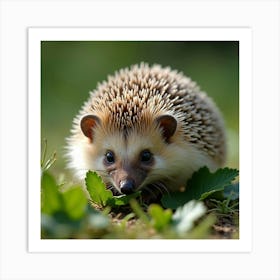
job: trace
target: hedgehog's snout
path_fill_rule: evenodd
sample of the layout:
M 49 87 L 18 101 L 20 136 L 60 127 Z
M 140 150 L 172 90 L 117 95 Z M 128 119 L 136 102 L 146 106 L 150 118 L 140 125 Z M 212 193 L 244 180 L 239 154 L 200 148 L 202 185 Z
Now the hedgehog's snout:
M 129 178 L 125 179 L 121 181 L 120 182 L 120 190 L 122 193 L 127 195 L 133 193 L 135 191 L 136 187 L 135 181 L 132 179 Z

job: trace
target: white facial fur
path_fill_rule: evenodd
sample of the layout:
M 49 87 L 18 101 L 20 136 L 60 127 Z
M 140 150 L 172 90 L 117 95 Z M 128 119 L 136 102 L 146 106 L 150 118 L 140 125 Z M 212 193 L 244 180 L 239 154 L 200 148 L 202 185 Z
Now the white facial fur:
M 140 152 L 144 150 L 150 150 L 154 157 L 154 163 L 146 178 L 143 182 L 140 187 L 157 181 L 161 181 L 165 182 L 167 188 L 172 191 L 177 190 L 185 185 L 186 181 L 192 174 L 196 170 L 203 166 L 208 166 L 212 171 L 217 167 L 213 160 L 206 154 L 196 149 L 195 146 L 185 141 L 174 141 L 169 144 L 163 140 L 159 131 L 155 130 L 140 134 L 135 132 L 128 135 L 126 140 L 121 133 L 116 133 L 109 135 L 104 134 L 104 131 L 100 131 L 96 128 L 94 141 L 90 142 L 84 135 L 80 135 L 76 140 L 74 145 L 72 145 L 68 153 L 70 160 L 69 167 L 74 168 L 76 174 L 80 179 L 84 179 L 87 170 L 95 170 L 103 177 L 101 172 L 105 172 L 104 162 L 103 162 L 106 151 L 110 150 L 114 152 L 117 158 L 127 162 L 135 162 L 139 157 Z

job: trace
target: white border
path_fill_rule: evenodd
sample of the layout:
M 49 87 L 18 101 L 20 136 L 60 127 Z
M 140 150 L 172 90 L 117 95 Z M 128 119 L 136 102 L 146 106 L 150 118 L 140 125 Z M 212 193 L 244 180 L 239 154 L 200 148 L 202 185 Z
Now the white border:
M 29 28 L 29 51 L 28 55 L 29 65 L 29 167 L 29 241 L 28 247 L 30 252 L 145 252 L 249 252 L 251 248 L 251 224 L 252 218 L 251 214 L 252 160 L 252 150 L 247 148 L 252 142 L 252 111 L 251 74 L 252 69 L 251 62 L 252 53 L 251 40 L 251 30 L 247 28 L 169 28 L 164 28 Z M 240 214 L 240 239 L 236 240 L 40 240 L 40 169 L 38 164 L 40 157 L 40 91 L 41 87 L 40 80 L 40 45 L 41 41 L 56 41 L 104 41 L 108 40 L 143 41 L 239 41 L 240 65 L 240 176 Z
M 280 37 L 280 5 L 278 0 L 201 0 L 169 1 L 137 0 L 121 1 L 116 0 L 90 1 L 77 0 L 65 1 L 43 0 L 39 1 L 19 0 L 0 0 L 0 9 L 0 158 L 0 280 L 18 279 L 39 280 L 62 279 L 73 280 L 112 279 L 116 280 L 147 279 L 167 280 L 172 279 L 204 279 L 221 280 L 230 279 L 279 280 L 280 246 L 279 238 L 280 234 L 280 179 L 279 175 L 280 111 L 279 81 L 280 73 L 279 61 Z M 73 254 L 41 253 L 28 253 L 27 248 L 27 122 L 27 28 L 32 26 L 74 27 L 99 26 L 154 26 L 239 27 L 246 26 L 252 28 L 253 36 L 253 142 L 248 148 L 253 148 L 253 241 L 251 253 L 228 253 L 210 254 L 198 253 L 176 254 L 103 254 L 77 253 Z M 16 133 L 12 124 L 18 124 Z

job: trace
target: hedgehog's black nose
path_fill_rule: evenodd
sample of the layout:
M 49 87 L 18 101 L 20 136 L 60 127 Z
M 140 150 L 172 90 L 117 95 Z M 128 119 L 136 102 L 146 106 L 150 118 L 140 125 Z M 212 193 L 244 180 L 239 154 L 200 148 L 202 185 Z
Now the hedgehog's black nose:
M 120 182 L 120 189 L 123 194 L 130 194 L 134 192 L 135 188 L 135 184 L 134 180 L 130 179 L 126 179 Z

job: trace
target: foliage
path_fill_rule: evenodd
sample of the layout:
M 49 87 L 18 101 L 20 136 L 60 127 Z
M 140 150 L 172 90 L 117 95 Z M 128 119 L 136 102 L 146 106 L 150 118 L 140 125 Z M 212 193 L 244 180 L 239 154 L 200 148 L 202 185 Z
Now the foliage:
M 161 201 L 164 207 L 174 209 L 185 204 L 187 202 L 193 199 L 198 200 L 204 200 L 208 197 L 216 192 L 224 191 L 227 186 L 231 185 L 232 181 L 236 178 L 238 174 L 238 170 L 228 168 L 218 169 L 215 173 L 211 173 L 207 167 L 203 167 L 193 174 L 192 178 L 187 182 L 187 186 L 184 192 L 175 192 L 170 194 L 164 195 Z
M 229 199 L 231 198 L 229 197 L 226 199 L 221 201 L 214 199 L 210 199 L 213 205 L 209 211 L 216 211 L 218 215 L 223 215 L 227 216 L 236 213 L 238 210 L 239 202 L 233 202 Z
M 41 161 L 41 168 L 42 172 L 45 171 L 46 171 L 55 163 L 56 159 L 56 152 L 54 152 L 52 156 L 47 159 L 46 160 L 47 148 L 47 141 L 48 140 L 44 139 L 43 150 Z
M 135 198 L 140 195 L 140 192 L 136 192 L 130 195 L 126 195 L 114 196 L 110 190 L 107 190 L 105 185 L 101 178 L 96 172 L 88 171 L 86 175 L 85 181 L 87 189 L 89 193 L 93 203 L 100 207 L 109 206 L 113 207 L 117 207 L 128 204 L 131 198 Z
M 80 186 L 73 186 L 65 191 L 63 192 L 59 190 L 59 186 L 56 184 L 55 180 L 49 173 L 43 172 L 41 182 L 42 187 L 41 196 L 41 209 L 42 213 L 50 215 L 62 214 L 72 220 L 77 220 L 83 217 L 86 208 L 88 203 L 85 195 L 83 191 Z
M 236 215 L 239 211 L 239 185 L 238 183 L 226 187 L 223 194 L 225 199 L 219 200 L 213 198 L 209 200 L 209 207 L 212 208 L 208 211 L 210 212 L 215 211 L 217 215 L 220 215 L 229 217 L 232 215 Z
M 151 219 L 150 223 L 156 230 L 161 231 L 168 225 L 169 225 L 172 219 L 172 213 L 171 209 L 168 209 L 164 210 L 160 205 L 156 204 L 153 204 L 149 206 L 148 211 L 149 216 L 150 214 Z
M 102 181 L 101 177 L 96 174 L 98 173 L 94 173 L 90 171 L 88 171 L 86 175 L 85 181 L 86 183 L 87 189 L 93 202 L 102 207 L 107 206 L 105 205 L 109 204 L 109 200 L 112 199 L 113 196 L 111 191 L 107 190 L 105 185 Z
M 41 183 L 41 238 L 170 238 L 209 238 L 213 226 L 219 216 L 233 217 L 238 220 L 239 190 L 239 184 L 230 184 L 238 174 L 238 170 L 226 168 L 217 170 L 213 175 L 207 168 L 202 168 L 194 174 L 188 182 L 188 189 L 184 192 L 171 194 L 162 200 L 164 208 L 158 204 L 150 204 L 147 209 L 141 202 L 140 192 L 129 195 L 114 196 L 106 187 L 100 176 L 95 172 L 88 171 L 85 180 L 86 188 L 90 197 L 90 204 L 85 192 L 81 186 L 76 185 L 67 187 L 63 184 L 58 184 L 55 178 L 47 171 L 55 161 L 53 155 L 46 161 L 46 150 L 44 150 L 41 165 L 42 170 Z

